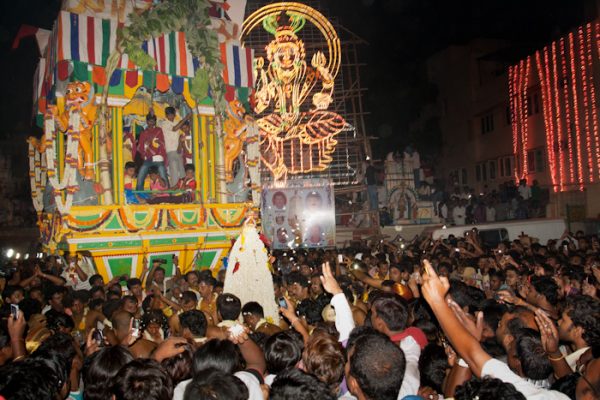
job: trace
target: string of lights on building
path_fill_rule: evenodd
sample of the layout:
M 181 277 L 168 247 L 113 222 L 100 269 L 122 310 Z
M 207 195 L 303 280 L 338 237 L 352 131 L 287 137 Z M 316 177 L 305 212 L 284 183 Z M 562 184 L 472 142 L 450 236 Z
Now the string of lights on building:
M 526 177 L 528 169 L 528 138 L 530 107 L 528 94 L 537 76 L 541 90 L 547 156 L 553 191 L 584 190 L 585 185 L 600 180 L 600 137 L 597 105 L 598 105 L 595 71 L 600 67 L 600 21 L 583 25 L 524 59 L 509 67 L 509 89 L 513 142 L 513 150 L 515 158 L 514 175 L 517 180 Z

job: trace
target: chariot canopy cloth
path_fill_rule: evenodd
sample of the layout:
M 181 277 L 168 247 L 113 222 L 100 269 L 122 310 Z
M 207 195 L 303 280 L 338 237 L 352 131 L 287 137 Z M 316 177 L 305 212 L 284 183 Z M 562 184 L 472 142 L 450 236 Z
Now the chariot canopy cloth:
M 96 65 L 105 66 L 109 55 L 115 50 L 118 24 L 116 20 L 95 18 L 91 16 L 61 11 L 55 29 L 57 33 L 56 42 L 57 61 L 66 60 L 80 61 Z M 142 43 L 142 49 L 156 61 L 155 71 L 171 75 L 177 75 L 187 77 L 194 77 L 194 63 L 183 32 L 171 32 L 148 40 Z M 123 69 L 135 69 L 136 67 L 129 59 L 125 53 L 120 61 L 119 67 Z

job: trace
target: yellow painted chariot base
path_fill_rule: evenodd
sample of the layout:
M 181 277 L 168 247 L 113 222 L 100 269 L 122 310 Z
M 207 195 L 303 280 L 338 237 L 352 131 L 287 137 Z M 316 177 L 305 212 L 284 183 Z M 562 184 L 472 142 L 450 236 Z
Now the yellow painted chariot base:
M 143 267 L 143 260 L 145 256 L 151 263 L 153 258 L 161 258 L 167 261 L 165 267 L 169 276 L 172 272 L 172 258 L 177 255 L 182 274 L 191 270 L 208 268 L 214 270 L 221 267 L 223 257 L 227 255 L 231 247 L 231 240 L 236 238 L 248 213 L 252 211 L 251 203 L 239 204 L 173 204 L 106 206 L 87 206 L 73 207 L 69 215 L 44 214 L 42 221 L 42 238 L 49 252 L 66 251 L 90 257 L 93 261 L 97 270 L 105 279 L 124 274 L 139 276 Z

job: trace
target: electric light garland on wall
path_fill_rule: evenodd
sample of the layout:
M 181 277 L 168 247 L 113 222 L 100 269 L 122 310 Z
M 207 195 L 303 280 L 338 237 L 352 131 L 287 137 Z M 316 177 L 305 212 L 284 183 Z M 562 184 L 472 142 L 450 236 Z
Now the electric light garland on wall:
M 555 82 L 549 68 L 550 60 L 549 50 L 547 46 L 544 50 L 544 59 L 547 82 L 547 105 L 543 108 L 548 110 L 549 115 L 548 119 L 550 130 L 550 136 L 547 140 L 547 145 L 550 162 L 551 178 L 554 192 L 558 190 L 557 185 L 558 177 L 557 179 L 556 156 L 555 144 L 556 142 L 556 136 L 555 123 L 556 119 L 553 105 L 554 103 L 553 94 L 553 90 Z M 560 124 L 556 125 L 560 128 Z
M 583 100 L 584 124 L 586 133 L 585 138 L 587 155 L 589 159 L 587 166 L 588 178 L 590 182 L 594 182 L 593 162 L 591 150 L 592 146 L 591 141 L 592 139 L 589 110 L 589 88 L 587 72 L 587 66 L 585 44 L 583 32 L 583 27 L 578 29 L 579 53 L 579 58 L 581 66 L 581 76 Z M 592 70 L 590 74 L 594 74 Z M 581 180 L 581 185 L 584 185 Z
M 517 139 L 517 149 L 515 153 L 515 159 L 514 172 L 515 180 L 518 181 L 520 177 L 519 173 L 520 165 L 520 160 L 521 156 L 519 152 L 519 143 L 522 147 L 522 144 L 519 139 L 522 139 L 522 129 L 523 123 L 522 110 L 522 71 L 523 61 L 521 61 L 517 67 L 517 74 L 515 79 L 516 83 L 517 92 L 516 93 L 516 110 L 517 126 L 521 129 L 517 131 L 518 136 Z
M 559 80 L 557 56 L 557 45 L 554 41 L 551 46 L 552 50 L 552 57 L 554 84 L 553 86 L 555 97 L 557 132 L 556 142 L 553 142 L 553 148 L 558 152 L 559 166 L 559 175 L 560 189 L 561 191 L 565 190 L 566 174 L 565 159 L 565 155 L 562 150 L 563 134 L 561 119 L 563 114 L 561 111 L 560 103 Z
M 548 49 L 547 46 L 544 50 L 544 61 L 545 69 L 543 66 L 540 51 L 536 51 L 536 65 L 540 74 L 542 100 L 543 104 L 543 113 L 545 126 L 547 127 L 548 131 L 546 138 L 546 143 L 550 168 L 550 174 L 554 189 L 556 191 L 556 183 L 555 170 L 553 160 L 554 153 L 553 150 L 553 122 L 552 107 L 550 106 L 552 99 L 549 69 L 548 66 Z
M 540 82 L 548 166 L 554 192 L 576 189 L 584 190 L 586 184 L 600 181 L 600 126 L 597 108 L 598 104 L 596 82 L 594 71 L 599 68 L 598 64 L 600 55 L 600 21 L 580 27 L 534 54 L 535 68 Z M 535 71 L 531 71 L 531 55 L 508 68 L 508 85 L 510 100 L 510 111 L 513 134 L 513 150 L 515 158 L 515 179 L 527 177 L 529 168 L 527 155 L 529 148 L 529 133 L 528 118 L 530 103 L 528 99 L 529 82 Z
M 592 122 L 594 142 L 593 148 L 597 169 L 596 167 L 596 172 L 600 180 L 600 143 L 599 126 L 597 106 L 595 83 L 594 79 L 592 36 L 592 24 L 588 23 L 586 27 L 586 35 L 587 41 L 586 46 L 587 62 L 590 73 L 589 75 L 590 79 L 589 83 L 590 91 L 592 114 Z M 587 154 L 591 154 L 591 149 L 589 149 Z M 591 158 L 590 155 L 590 162 L 594 165 Z
M 523 107 L 522 117 L 523 123 L 523 131 L 522 154 L 523 157 L 522 162 L 522 169 L 521 178 L 525 178 L 529 170 L 528 167 L 528 159 L 527 155 L 528 145 L 528 125 L 527 121 L 529 114 L 528 94 L 529 78 L 531 66 L 531 57 L 527 57 L 525 64 L 524 80 L 523 87 L 523 93 L 522 100 L 524 104 Z
M 566 51 L 564 38 L 560 38 L 559 46 L 561 54 L 562 82 L 564 99 L 562 100 L 565 107 L 566 125 L 565 135 L 568 147 L 569 175 L 571 184 L 575 181 L 575 171 L 573 163 L 572 133 L 570 105 L 567 72 L 566 55 Z M 562 148 L 562 143 L 559 144 Z
M 510 66 L 508 71 L 509 91 L 509 96 L 510 100 L 509 104 L 511 117 L 511 121 L 513 137 L 513 154 L 517 154 L 517 127 L 516 112 L 515 107 L 516 109 L 515 93 L 516 89 L 514 80 L 516 76 L 516 67 Z M 508 172 L 505 173 L 508 175 Z
M 580 111 L 578 98 L 577 85 L 578 79 L 575 67 L 575 54 L 574 50 L 575 44 L 575 40 L 572 31 L 569 35 L 569 52 L 570 60 L 571 80 L 571 84 L 573 103 L 573 113 L 575 125 L 575 142 L 577 154 L 577 177 L 580 190 L 583 190 L 583 179 L 582 156 L 581 142 Z
M 528 77 L 531 65 L 531 60 L 529 56 L 526 60 L 523 60 L 512 69 L 512 77 L 511 116 L 513 123 L 513 149 L 515 157 L 514 176 L 517 181 L 526 176 L 528 167 L 527 154 L 528 132 L 527 122 L 528 114 L 528 101 L 527 97 L 529 80 Z

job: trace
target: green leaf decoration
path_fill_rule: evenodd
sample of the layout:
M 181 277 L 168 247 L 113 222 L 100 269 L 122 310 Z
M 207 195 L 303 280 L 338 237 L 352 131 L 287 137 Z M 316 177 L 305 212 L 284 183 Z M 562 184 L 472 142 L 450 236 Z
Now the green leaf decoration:
M 119 27 L 117 34 L 117 52 L 127 53 L 132 62 L 136 64 L 141 70 L 153 70 L 156 64 L 155 60 L 141 49 L 143 41 L 171 32 L 180 31 L 185 32 L 189 48 L 193 57 L 203 60 L 203 68 L 199 69 L 191 82 L 190 92 L 193 99 L 198 103 L 206 99 L 210 87 L 217 114 L 224 114 L 226 105 L 224 97 L 225 87 L 221 74 L 222 68 L 218 46 L 217 33 L 206 28 L 211 25 L 208 10 L 211 5 L 208 0 L 165 0 L 152 8 L 138 15 L 133 13 L 129 16 L 131 24 L 127 27 Z M 107 68 L 107 75 L 111 75 L 113 71 Z
M 190 93 L 194 99 L 198 102 L 202 101 L 208 96 L 209 80 L 209 74 L 207 70 L 203 69 L 198 69 L 194 77 L 191 81 Z

